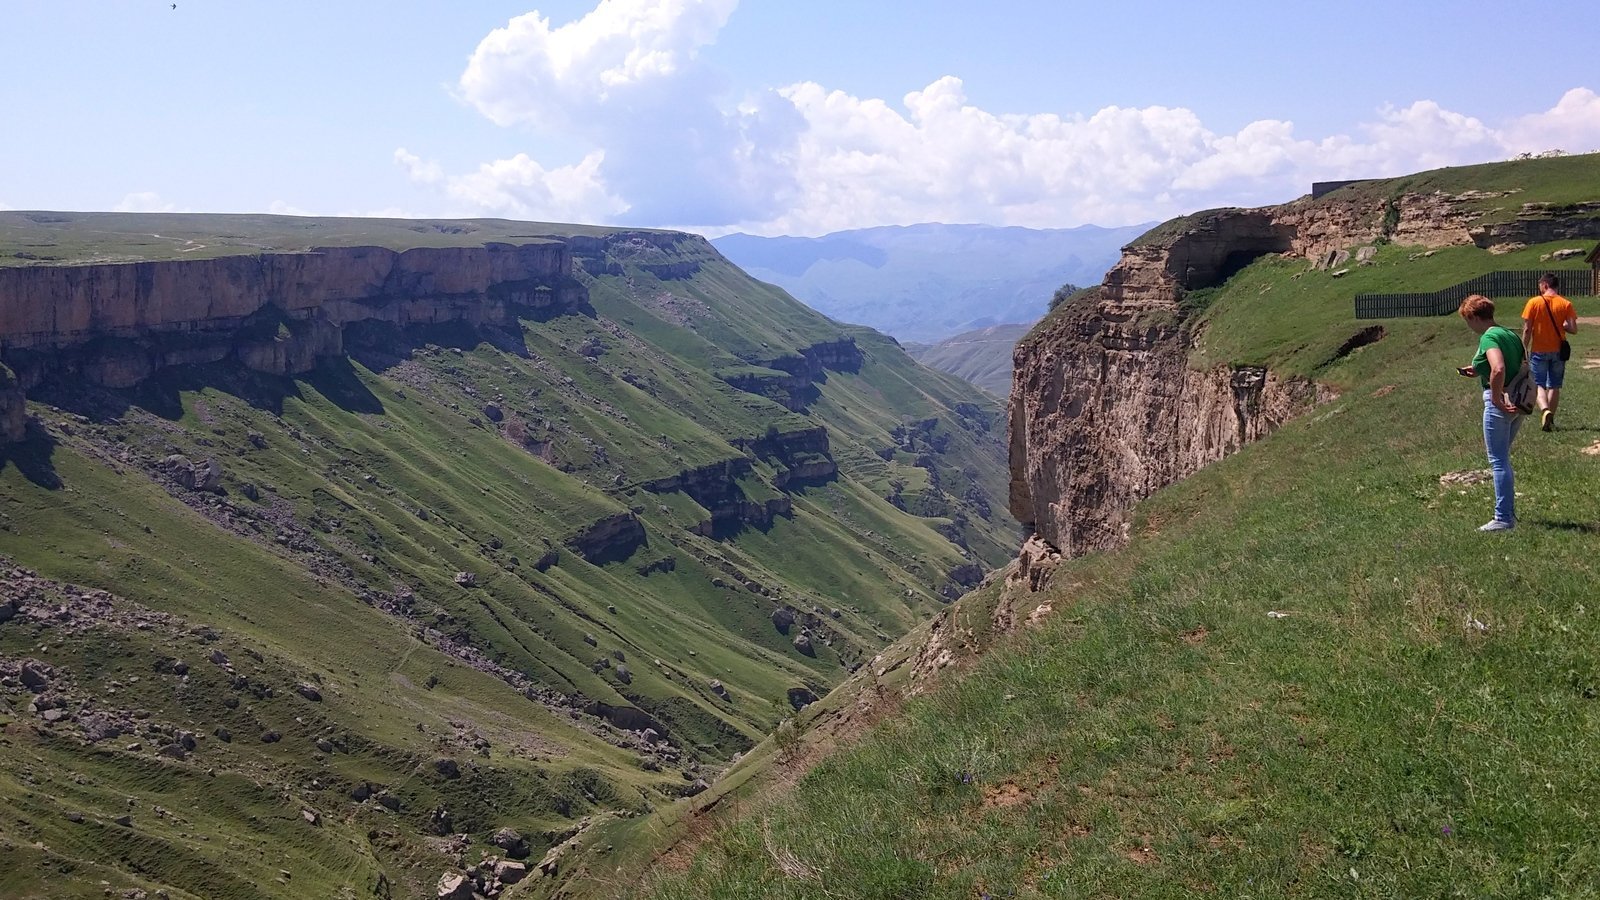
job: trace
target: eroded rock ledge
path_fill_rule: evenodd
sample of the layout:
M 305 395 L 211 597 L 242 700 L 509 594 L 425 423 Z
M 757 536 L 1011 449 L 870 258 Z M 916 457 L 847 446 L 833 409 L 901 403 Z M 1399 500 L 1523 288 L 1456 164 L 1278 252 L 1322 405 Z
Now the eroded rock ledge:
M 1600 236 L 1594 203 L 1556 209 L 1542 204 L 1521 204 L 1508 222 L 1502 211 L 1518 202 L 1509 193 L 1411 194 L 1390 197 L 1358 191 L 1259 209 L 1213 209 L 1164 224 L 1131 244 L 1100 287 L 1051 317 L 1017 345 L 1010 413 L 1010 511 L 1051 547 L 1070 557 L 1119 546 L 1126 540 L 1127 512 L 1141 499 L 1260 438 L 1328 396 L 1327 388 L 1257 367 L 1227 365 L 1197 371 L 1188 364 L 1193 346 L 1180 301 L 1185 292 L 1221 284 L 1257 257 L 1273 252 L 1324 265 L 1342 251 L 1380 241 L 1427 247 L 1470 245 L 1491 249 L 1536 241 Z M 1490 217 L 1484 201 L 1504 203 Z M 1382 335 L 1381 330 L 1357 338 L 1368 342 Z
M 0 385 L 0 438 L 15 439 L 16 394 L 52 379 L 70 379 L 110 388 L 133 387 L 166 367 L 233 360 L 251 369 L 278 375 L 303 374 L 325 358 L 344 355 L 347 342 L 384 341 L 397 330 L 450 325 L 511 330 L 519 316 L 548 314 L 584 306 L 588 294 L 573 277 L 570 250 L 562 239 L 543 239 L 527 244 L 490 243 L 480 247 L 416 248 L 399 252 L 377 247 L 320 248 L 309 252 L 113 264 L 0 267 L 0 358 L 16 375 Z

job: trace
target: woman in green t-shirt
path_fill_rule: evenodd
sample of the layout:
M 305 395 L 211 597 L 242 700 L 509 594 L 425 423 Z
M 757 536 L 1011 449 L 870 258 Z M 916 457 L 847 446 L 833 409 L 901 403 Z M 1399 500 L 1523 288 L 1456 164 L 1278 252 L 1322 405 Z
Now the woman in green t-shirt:
M 1478 377 L 1484 398 L 1483 429 L 1485 445 L 1492 472 L 1496 498 L 1493 519 L 1478 529 L 1487 532 L 1511 530 L 1516 524 L 1514 480 L 1510 458 L 1511 445 L 1520 429 L 1522 414 L 1506 395 L 1506 386 L 1521 369 L 1525 356 L 1520 336 L 1496 324 L 1494 302 L 1480 295 L 1471 295 L 1461 303 L 1459 313 L 1472 331 L 1480 336 L 1477 352 L 1471 366 L 1458 369 L 1461 375 Z

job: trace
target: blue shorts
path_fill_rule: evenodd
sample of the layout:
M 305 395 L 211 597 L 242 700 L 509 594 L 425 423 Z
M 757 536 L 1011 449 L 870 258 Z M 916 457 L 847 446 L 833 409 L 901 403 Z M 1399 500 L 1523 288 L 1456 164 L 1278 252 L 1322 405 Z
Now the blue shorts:
M 1532 378 L 1538 387 L 1548 389 L 1558 389 L 1563 386 L 1565 365 L 1558 352 L 1535 352 L 1530 355 L 1530 365 Z

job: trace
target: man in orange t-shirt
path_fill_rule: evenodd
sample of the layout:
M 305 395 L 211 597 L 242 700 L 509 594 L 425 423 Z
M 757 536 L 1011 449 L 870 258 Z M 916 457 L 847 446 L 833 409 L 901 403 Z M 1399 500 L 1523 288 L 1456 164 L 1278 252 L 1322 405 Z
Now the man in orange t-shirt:
M 1559 279 L 1553 272 L 1540 277 L 1540 295 L 1529 299 L 1522 313 L 1523 322 L 1522 341 L 1528 354 L 1532 377 L 1537 387 L 1537 399 L 1541 414 L 1542 431 L 1552 431 L 1564 377 L 1565 361 L 1561 359 L 1560 349 L 1566 334 L 1575 334 L 1577 330 L 1576 312 L 1570 301 L 1558 294 Z

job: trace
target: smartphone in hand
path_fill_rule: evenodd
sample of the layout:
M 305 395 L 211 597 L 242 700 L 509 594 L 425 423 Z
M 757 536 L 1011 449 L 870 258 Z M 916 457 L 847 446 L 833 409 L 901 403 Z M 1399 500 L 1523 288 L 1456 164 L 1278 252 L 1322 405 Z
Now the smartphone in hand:
M 1477 372 L 1470 366 L 1460 366 L 1456 368 L 1457 374 L 1463 377 L 1475 377 Z

